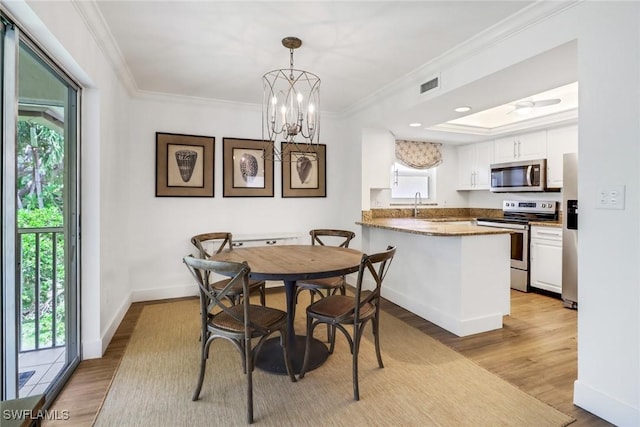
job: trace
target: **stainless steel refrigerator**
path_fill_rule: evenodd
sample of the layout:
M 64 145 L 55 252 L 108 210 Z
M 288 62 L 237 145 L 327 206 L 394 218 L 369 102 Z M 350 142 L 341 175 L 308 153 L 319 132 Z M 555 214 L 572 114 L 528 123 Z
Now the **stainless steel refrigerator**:
M 578 249 L 578 188 L 577 184 L 578 170 L 577 166 L 578 162 L 578 158 L 576 153 L 569 153 L 563 155 L 563 217 L 562 240 L 563 244 L 562 251 L 562 299 L 565 307 L 575 309 L 578 307 L 578 288 L 577 265 L 578 257 L 577 253 Z

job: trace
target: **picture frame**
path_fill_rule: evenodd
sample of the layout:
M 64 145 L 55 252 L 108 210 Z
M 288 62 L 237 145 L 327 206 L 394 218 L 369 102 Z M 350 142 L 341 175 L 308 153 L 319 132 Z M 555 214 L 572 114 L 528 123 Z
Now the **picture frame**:
M 282 150 L 283 158 L 290 159 L 282 162 L 282 198 L 299 197 L 326 197 L 326 144 L 315 144 L 314 148 L 309 147 L 309 144 L 294 144 L 282 143 Z M 317 159 L 313 159 L 314 155 Z
M 233 138 L 223 138 L 223 197 L 274 197 L 274 174 L 273 147 L 269 141 Z
M 192 135 L 156 132 L 156 197 L 214 197 L 215 137 Z

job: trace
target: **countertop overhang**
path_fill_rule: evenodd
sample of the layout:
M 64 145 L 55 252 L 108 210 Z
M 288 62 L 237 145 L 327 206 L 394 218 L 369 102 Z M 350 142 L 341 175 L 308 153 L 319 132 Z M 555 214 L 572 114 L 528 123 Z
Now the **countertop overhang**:
M 376 218 L 372 219 L 357 221 L 356 224 L 364 226 L 408 233 L 432 236 L 470 236 L 500 234 L 510 234 L 514 230 L 500 228 L 480 226 L 474 225 L 469 223 L 470 219 L 451 220 L 447 221 L 440 220 L 436 221 L 432 221 L 428 219 L 414 218 Z

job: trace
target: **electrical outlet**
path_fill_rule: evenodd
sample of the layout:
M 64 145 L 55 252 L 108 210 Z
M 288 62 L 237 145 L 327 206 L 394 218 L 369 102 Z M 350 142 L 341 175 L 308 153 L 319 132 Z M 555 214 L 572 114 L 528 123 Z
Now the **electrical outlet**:
M 624 210 L 625 200 L 625 185 L 609 185 L 601 188 L 598 192 L 597 197 L 597 208 L 602 209 L 617 209 Z

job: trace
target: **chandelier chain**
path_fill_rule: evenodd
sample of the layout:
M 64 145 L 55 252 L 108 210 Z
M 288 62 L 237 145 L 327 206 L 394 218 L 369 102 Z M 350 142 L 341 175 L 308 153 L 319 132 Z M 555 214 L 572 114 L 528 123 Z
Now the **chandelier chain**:
M 293 73 L 294 63 L 293 57 L 294 53 L 294 49 L 292 48 L 290 48 L 290 75 L 289 77 L 292 82 L 294 79 Z

